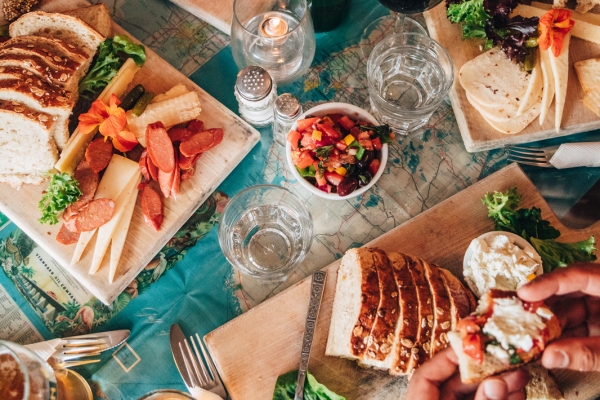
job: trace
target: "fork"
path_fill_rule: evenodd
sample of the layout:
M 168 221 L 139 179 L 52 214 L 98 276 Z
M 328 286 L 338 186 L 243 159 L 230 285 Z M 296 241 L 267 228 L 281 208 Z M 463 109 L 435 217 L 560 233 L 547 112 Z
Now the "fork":
M 194 341 L 194 336 L 190 336 L 190 340 L 192 344 L 193 352 L 187 339 L 184 339 L 184 342 L 179 342 L 179 346 L 182 352 L 186 368 L 191 379 L 193 385 L 212 392 L 220 396 L 226 400 L 227 394 L 215 367 L 201 340 L 200 336 L 196 333 Z M 202 356 L 198 349 L 198 345 L 202 353 Z
M 53 368 L 67 368 L 99 362 L 101 359 L 81 359 L 87 357 L 98 356 L 101 352 L 110 348 L 109 344 L 104 340 L 106 336 L 98 335 L 97 337 L 56 339 L 50 341 L 31 344 L 25 346 L 41 358 L 49 363 Z
M 508 151 L 509 155 L 507 161 L 510 162 L 516 162 L 522 164 L 540 167 L 554 168 L 552 164 L 550 164 L 550 160 L 556 152 L 559 146 L 555 146 L 540 148 L 520 146 L 509 146 Z

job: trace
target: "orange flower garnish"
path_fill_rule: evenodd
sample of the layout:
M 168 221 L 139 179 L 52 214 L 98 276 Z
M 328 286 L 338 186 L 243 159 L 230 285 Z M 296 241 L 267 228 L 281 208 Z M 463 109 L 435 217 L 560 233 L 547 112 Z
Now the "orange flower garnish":
M 125 112 L 122 108 L 118 107 L 120 103 L 119 99 L 113 94 L 111 94 L 108 107 L 102 100 L 97 100 L 93 102 L 89 111 L 79 116 L 79 123 L 78 128 L 81 133 L 86 134 L 90 133 L 97 128 L 103 136 L 112 138 L 113 145 L 118 150 L 123 152 L 130 151 L 138 142 L 134 134 L 124 129 L 127 123 Z
M 540 18 L 538 27 L 539 33 L 538 43 L 541 50 L 546 50 L 552 47 L 552 51 L 555 57 L 560 56 L 565 35 L 573 28 L 575 21 L 571 19 L 572 12 L 567 9 L 551 9 Z

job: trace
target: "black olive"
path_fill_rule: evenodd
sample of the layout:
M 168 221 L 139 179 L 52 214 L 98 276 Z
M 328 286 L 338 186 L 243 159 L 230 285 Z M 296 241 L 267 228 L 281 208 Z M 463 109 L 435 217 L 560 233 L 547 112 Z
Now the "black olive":
M 365 151 L 361 160 L 357 160 L 356 166 L 361 170 L 364 170 L 368 168 L 371 162 L 374 158 L 374 152 L 372 151 Z
M 370 171 L 362 171 L 357 174 L 358 182 L 359 187 L 363 187 L 369 184 L 371 181 L 373 177 Z
M 356 178 L 350 177 L 345 177 L 339 184 L 337 187 L 337 192 L 339 196 L 346 196 L 352 193 L 358 186 L 358 181 Z

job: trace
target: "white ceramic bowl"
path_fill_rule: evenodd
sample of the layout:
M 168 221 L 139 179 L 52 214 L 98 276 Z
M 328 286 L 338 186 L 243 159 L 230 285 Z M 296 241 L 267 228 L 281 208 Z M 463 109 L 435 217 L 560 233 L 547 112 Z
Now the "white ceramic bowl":
M 346 196 L 340 196 L 336 193 L 326 193 L 316 187 L 300 175 L 293 164 L 291 157 L 291 145 L 286 139 L 286 158 L 289 169 L 297 181 L 306 189 L 315 195 L 330 200 L 346 200 L 360 195 L 366 192 L 375 184 L 382 174 L 386 166 L 388 155 L 388 144 L 383 144 L 380 154 L 380 166 L 377 172 L 368 185 L 358 188 L 353 192 Z M 318 105 L 312 108 L 303 113 L 298 119 L 300 120 L 309 115 L 316 116 L 324 116 L 328 114 L 338 113 L 346 115 L 354 120 L 363 120 L 379 126 L 379 123 L 371 114 L 364 110 L 351 104 L 335 102 Z M 296 130 L 298 125 L 295 122 L 291 129 Z

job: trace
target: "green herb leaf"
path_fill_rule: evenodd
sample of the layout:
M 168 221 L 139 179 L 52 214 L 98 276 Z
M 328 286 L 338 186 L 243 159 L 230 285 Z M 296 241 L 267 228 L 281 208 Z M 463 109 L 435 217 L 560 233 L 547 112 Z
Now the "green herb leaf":
M 138 66 L 142 66 L 146 60 L 145 48 L 142 44 L 137 44 L 131 40 L 128 36 L 124 35 L 116 35 L 113 39 L 113 47 L 116 52 L 123 55 L 126 55 L 126 58 L 131 58 L 135 61 Z
M 523 363 L 523 361 L 519 355 L 516 353 L 512 353 L 514 354 L 510 355 L 510 365 L 513 365 Z
M 78 199 L 82 193 L 79 188 L 79 182 L 70 175 L 66 173 L 62 173 L 52 175 L 49 185 L 37 207 L 42 211 L 42 216 L 39 220 L 41 224 L 48 223 L 51 225 L 58 223 L 57 215 Z
M 316 170 L 314 166 L 311 165 L 303 169 L 301 169 L 296 166 L 296 168 L 300 175 L 301 176 L 306 178 L 307 177 L 315 177 Z
M 308 400 L 346 400 L 343 396 L 338 395 L 330 390 L 324 385 L 318 382 L 317 381 L 314 376 L 307 371 L 304 392 L 304 398 Z M 273 400 L 292 400 L 295 398 L 295 394 L 297 383 L 298 371 L 292 371 L 278 377 L 274 390 L 273 396 Z
M 314 150 L 316 156 L 323 159 L 328 159 L 331 151 L 333 147 L 333 145 L 328 145 L 330 146 L 325 146 L 317 148 Z
M 467 0 L 459 3 L 450 4 L 447 10 L 447 16 L 450 21 L 454 23 L 458 23 L 462 24 L 462 31 L 463 39 L 476 38 L 486 39 L 486 33 L 485 29 L 486 25 L 486 21 L 491 17 L 484 8 L 484 0 Z
M 559 267 L 563 267 L 578 262 L 590 262 L 597 259 L 594 253 L 597 249 L 595 247 L 595 238 L 592 236 L 586 240 L 572 243 L 561 243 L 551 239 L 543 240 L 531 237 L 529 241 L 541 257 L 544 272 L 549 272 Z
M 391 135 L 392 131 L 388 124 L 377 126 L 368 126 L 360 125 L 359 128 L 363 131 L 373 131 L 373 138 L 379 137 L 382 143 L 392 143 Z

